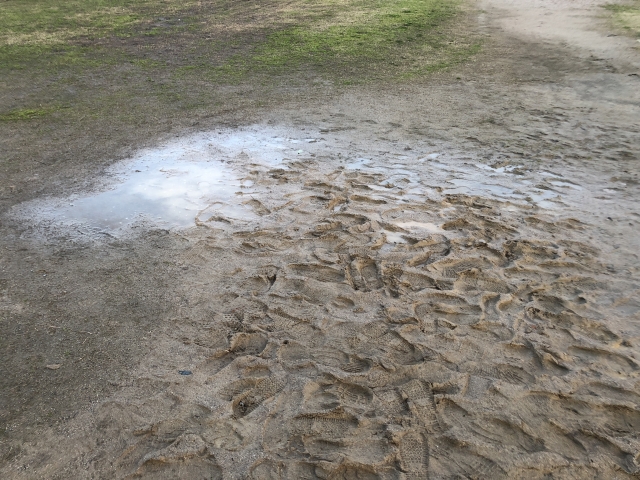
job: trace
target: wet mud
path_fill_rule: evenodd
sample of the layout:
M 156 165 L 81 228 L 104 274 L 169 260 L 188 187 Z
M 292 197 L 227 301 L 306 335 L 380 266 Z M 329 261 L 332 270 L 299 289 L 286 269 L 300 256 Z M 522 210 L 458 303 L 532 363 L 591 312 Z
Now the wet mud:
M 514 86 L 486 65 L 463 70 L 473 81 L 448 80 L 380 94 L 365 89 L 334 99 L 264 114 L 262 120 L 188 133 L 140 150 L 94 179 L 91 190 L 35 196 L 6 210 L 0 224 L 15 260 L 0 255 L 0 327 L 8 342 L 0 417 L 7 422 L 0 444 L 2 478 L 415 479 L 530 479 L 637 478 L 640 473 L 640 350 L 640 279 L 637 145 L 640 138 L 634 77 L 559 54 L 555 62 L 575 69 L 552 81 L 525 70 L 551 68 L 533 55 L 529 44 L 492 59 L 538 79 Z M 508 22 L 517 13 L 501 14 L 487 6 L 478 23 L 492 25 L 484 16 Z M 597 84 L 618 85 L 603 96 Z M 47 418 L 45 404 L 61 407 Z
M 410 144 L 410 149 L 379 141 L 377 149 L 316 131 L 303 148 L 286 149 L 276 165 L 265 160 L 262 149 L 222 152 L 214 134 L 205 135 L 208 154 L 185 149 L 173 167 L 194 181 L 222 178 L 219 190 L 175 189 L 172 175 L 152 177 L 156 190 L 183 199 L 195 190 L 201 203 L 189 211 L 191 226 L 174 215 L 173 205 L 159 204 L 157 221 L 187 239 L 176 260 L 188 270 L 178 288 L 188 307 L 156 337 L 157 344 L 136 370 L 135 379 L 78 421 L 92 426 L 84 433 L 99 443 L 99 456 L 83 466 L 100 477 L 106 464 L 124 478 L 539 478 L 547 475 L 636 476 L 636 433 L 639 426 L 635 337 L 628 333 L 640 310 L 631 295 L 633 279 L 613 273 L 591 235 L 606 215 L 634 208 L 630 188 L 623 195 L 608 192 L 597 176 L 560 169 L 553 171 L 520 164 L 492 165 L 445 145 Z M 34 211 L 32 236 L 50 238 L 86 224 L 83 216 L 60 219 L 72 210 L 49 199 L 15 209 L 17 214 Z M 106 190 L 73 202 L 100 206 L 86 218 L 93 218 L 116 193 L 137 181 L 143 167 L 162 172 L 164 163 L 146 163 L 149 156 L 175 148 L 176 144 L 144 153 L 126 165 L 127 176 Z M 226 134 L 272 144 L 273 137 L 294 146 L 310 132 L 256 126 Z M 117 223 L 75 236 L 88 244 L 104 242 L 105 236 L 136 237 L 138 230 Z M 188 138 L 176 145 L 194 145 Z M 132 211 L 147 203 L 130 204 Z

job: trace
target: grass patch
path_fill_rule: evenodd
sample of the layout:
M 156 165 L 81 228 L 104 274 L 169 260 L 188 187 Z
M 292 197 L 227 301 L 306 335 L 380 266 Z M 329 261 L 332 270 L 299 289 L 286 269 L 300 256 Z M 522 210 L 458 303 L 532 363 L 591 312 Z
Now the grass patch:
M 80 36 L 94 37 L 125 32 L 128 28 L 142 20 L 144 9 L 159 2 L 141 0 L 134 2 L 127 0 L 62 0 L 58 2 L 25 0 L 9 0 L 4 2 L 0 23 L 0 45 L 40 45 L 61 44 Z
M 478 50 L 479 44 L 452 41 L 451 32 L 447 30 L 448 23 L 459 13 L 460 2 L 453 0 L 417 0 L 373 1 L 349 0 L 338 2 L 317 0 L 308 2 L 324 13 L 303 20 L 299 24 L 270 33 L 261 44 L 257 45 L 250 54 L 231 58 L 223 68 L 227 74 L 234 73 L 244 75 L 250 72 L 281 76 L 303 69 L 339 78 L 343 84 L 352 84 L 371 79 L 390 77 L 405 77 L 433 71 L 459 63 Z
M 358 2 L 345 2 L 341 18 L 324 19 L 306 25 L 293 27 L 270 35 L 264 45 L 260 46 L 253 60 L 260 65 L 278 69 L 295 67 L 301 64 L 343 66 L 357 63 L 386 62 L 403 53 L 402 44 L 412 44 L 416 47 L 438 49 L 443 48 L 443 43 L 439 35 L 433 35 L 431 30 L 454 16 L 458 7 L 455 2 L 440 0 L 402 0 L 393 2 L 370 1 L 363 5 Z
M 0 147 L 0 168 L 9 164 L 16 171 L 24 167 L 24 159 L 46 155 L 55 163 L 70 152 L 69 142 L 101 137 L 83 148 L 116 148 L 106 146 L 138 141 L 136 134 L 143 127 L 156 132 L 160 125 L 192 125 L 197 121 L 242 109 L 280 103 L 290 95 L 312 94 L 314 89 L 377 82 L 395 82 L 418 78 L 463 62 L 479 50 L 480 46 L 460 24 L 465 14 L 463 0 L 150 0 L 3 0 L 0 18 L 0 82 L 4 90 L 0 103 L 1 134 L 7 139 Z M 64 115 L 57 114 L 52 105 L 65 105 Z M 37 119 L 26 123 L 13 130 L 13 124 Z
M 63 107 L 55 106 L 54 107 L 38 108 L 28 108 L 16 109 L 4 114 L 0 114 L 0 121 L 21 121 L 30 120 L 46 116 L 61 109 Z
M 603 6 L 611 13 L 613 20 L 617 27 L 624 31 L 626 34 L 636 38 L 640 38 L 640 0 L 636 0 L 632 3 L 626 4 L 608 4 Z
M 234 2 L 227 0 L 212 0 L 208 2 L 180 2 L 176 0 L 62 0 L 54 4 L 45 0 L 8 0 L 3 3 L 3 14 L 0 18 L 0 70 L 37 70 L 32 74 L 83 74 L 88 69 L 127 64 L 152 73 L 184 78 L 189 70 L 217 82 L 235 83 L 254 74 L 282 75 L 293 74 L 301 68 L 327 76 L 343 77 L 351 73 L 360 78 L 400 75 L 408 70 L 425 73 L 455 63 L 444 57 L 459 60 L 474 51 L 475 46 L 451 39 L 452 31 L 441 31 L 458 13 L 460 0 L 299 0 L 264 2 L 253 0 Z

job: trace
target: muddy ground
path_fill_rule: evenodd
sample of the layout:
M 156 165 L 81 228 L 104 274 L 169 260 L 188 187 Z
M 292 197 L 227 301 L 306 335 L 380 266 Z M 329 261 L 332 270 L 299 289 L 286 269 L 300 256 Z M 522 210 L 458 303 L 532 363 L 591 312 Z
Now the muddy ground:
M 482 50 L 465 63 L 414 81 L 348 87 L 312 86 L 274 95 L 267 109 L 250 105 L 192 125 L 183 117 L 169 130 L 164 120 L 141 129 L 132 145 L 130 132 L 109 134 L 111 149 L 72 139 L 53 169 L 48 163 L 52 152 L 30 152 L 27 170 L 14 170 L 2 180 L 0 286 L 1 398 L 0 475 L 5 478 L 635 478 L 640 472 L 639 232 L 640 54 L 637 41 L 617 33 L 595 2 L 485 0 L 474 5 L 468 28 L 484 41 Z M 91 228 L 81 222 L 62 224 L 42 205 L 113 186 L 106 167 L 144 146 L 182 145 L 207 134 L 213 150 L 248 188 L 228 200 L 247 213 L 233 216 L 223 208 L 201 212 L 190 228 L 162 227 L 142 220 L 128 229 Z M 264 162 L 254 150 L 216 151 L 216 139 L 235 136 L 281 138 L 284 154 L 278 166 Z

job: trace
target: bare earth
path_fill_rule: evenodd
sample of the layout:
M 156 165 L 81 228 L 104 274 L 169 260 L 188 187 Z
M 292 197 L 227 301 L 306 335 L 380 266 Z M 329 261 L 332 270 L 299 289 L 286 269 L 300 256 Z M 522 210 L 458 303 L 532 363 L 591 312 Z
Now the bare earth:
M 467 64 L 417 83 L 356 89 L 296 100 L 276 110 L 252 111 L 205 130 L 211 155 L 222 159 L 245 186 L 231 200 L 240 216 L 214 206 L 198 214 L 192 227 L 164 229 L 143 222 L 128 230 L 97 233 L 81 224 L 61 226 L 43 214 L 41 192 L 12 197 L 14 186 L 2 184 L 0 300 L 3 369 L 0 398 L 0 478 L 132 478 L 243 479 L 637 478 L 640 473 L 640 258 L 640 157 L 640 43 L 623 36 L 612 36 L 596 1 L 485 0 L 478 3 L 473 28 L 486 39 L 484 51 Z M 282 139 L 284 159 L 276 166 L 263 161 L 253 150 L 223 150 L 216 141 L 237 137 Z M 179 137 L 154 139 L 153 145 L 188 150 L 200 133 L 192 130 Z M 44 194 L 64 198 L 83 192 L 70 182 Z M 70 172 L 104 190 L 111 180 L 82 178 L 84 171 L 76 167 Z

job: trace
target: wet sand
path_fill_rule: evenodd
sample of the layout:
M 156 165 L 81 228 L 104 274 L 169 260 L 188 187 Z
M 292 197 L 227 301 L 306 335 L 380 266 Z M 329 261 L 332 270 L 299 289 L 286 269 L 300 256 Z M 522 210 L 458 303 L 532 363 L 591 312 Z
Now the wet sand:
M 72 245 L 115 258 L 129 243 L 149 246 L 123 275 L 136 276 L 142 261 L 168 264 L 166 293 L 173 309 L 157 312 L 157 325 L 143 334 L 148 351 L 125 375 L 104 375 L 114 391 L 21 445 L 21 452 L 0 468 L 4 478 L 445 479 L 452 478 L 635 478 L 639 471 L 640 393 L 638 389 L 639 193 L 636 153 L 615 156 L 612 152 L 631 151 L 638 136 L 637 110 L 618 97 L 615 105 L 596 96 L 588 101 L 597 113 L 551 111 L 552 105 L 571 106 L 584 91 L 575 76 L 567 83 L 525 87 L 519 101 L 546 105 L 538 124 L 528 120 L 512 125 L 513 143 L 458 126 L 421 127 L 419 112 L 433 107 L 433 97 L 447 99 L 448 86 L 421 93 L 419 88 L 374 99 L 369 93 L 348 96 L 314 110 L 277 112 L 252 125 L 187 135 L 137 152 L 98 181 L 94 190 L 75 195 L 40 198 L 12 208 L 9 218 L 24 225 L 23 241 Z M 68 367 L 65 359 L 47 358 L 52 376 Z M 518 154 L 527 138 L 535 138 L 537 150 Z M 136 299 L 142 304 L 154 295 L 151 287 Z M 2 305 L 13 308 L 19 303 L 7 296 Z

